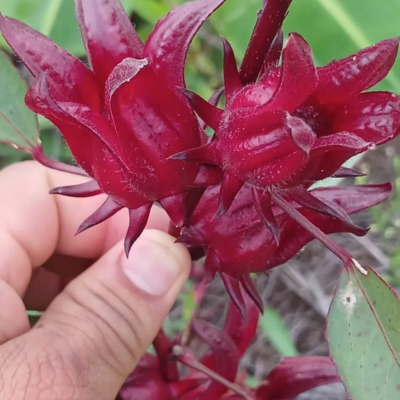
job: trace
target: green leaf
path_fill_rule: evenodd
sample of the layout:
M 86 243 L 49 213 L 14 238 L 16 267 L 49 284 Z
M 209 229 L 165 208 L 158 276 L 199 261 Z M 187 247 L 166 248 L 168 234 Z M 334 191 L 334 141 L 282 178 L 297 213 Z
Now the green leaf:
M 171 10 L 167 2 L 163 1 L 148 0 L 144 1 L 130 0 L 123 0 L 122 3 L 125 7 L 125 9 L 129 9 L 136 12 L 138 14 L 145 20 L 153 25 L 162 17 L 167 14 Z
M 269 307 L 265 307 L 263 316 L 259 320 L 260 327 L 268 339 L 281 356 L 289 357 L 298 355 L 298 353 L 289 332 L 286 327 L 283 320 L 275 310 Z
M 331 356 L 335 362 L 339 373 L 349 393 L 353 400 L 392 400 L 400 398 L 400 302 L 393 290 L 369 267 L 367 276 L 362 275 L 358 270 L 351 271 L 343 270 L 331 307 L 328 318 L 327 332 Z
M 243 57 L 247 46 L 256 21 L 257 10 L 261 8 L 262 4 L 262 0 L 249 0 L 245 1 L 241 0 L 229 0 L 210 18 L 217 32 L 228 40 L 234 48 L 237 59 L 241 60 Z M 221 53 L 222 51 L 222 43 L 221 46 Z
M 25 94 L 27 90 L 26 84 L 21 77 L 6 55 L 0 52 L 0 142 L 6 143 L 22 149 L 29 152 L 30 149 L 39 145 L 39 136 L 38 125 L 36 115 L 27 108 L 24 101 Z
M 38 321 L 42 315 L 44 313 L 37 311 L 27 311 L 28 319 L 29 317 L 30 326 L 33 327 Z

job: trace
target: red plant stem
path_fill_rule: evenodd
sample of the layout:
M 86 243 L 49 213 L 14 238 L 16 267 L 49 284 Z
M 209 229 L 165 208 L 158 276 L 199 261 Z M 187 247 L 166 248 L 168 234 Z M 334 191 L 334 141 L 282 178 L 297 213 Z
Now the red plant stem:
M 283 198 L 279 195 L 275 194 L 272 194 L 272 201 L 292 218 L 304 228 L 308 231 L 317 239 L 322 243 L 334 254 L 343 261 L 346 269 L 350 268 L 354 266 L 358 269 L 365 275 L 365 271 L 358 263 L 346 250 L 341 247 L 333 240 L 314 225 L 305 217 L 298 211 L 294 208 Z
M 160 362 L 161 373 L 164 379 L 168 381 L 177 381 L 179 378 L 179 372 L 176 360 L 174 360 L 171 354 L 172 347 L 170 341 L 161 328 L 153 342 L 154 347 Z
M 37 147 L 32 153 L 32 156 L 39 162 L 43 165 L 49 168 L 77 175 L 84 176 L 88 176 L 84 170 L 79 167 L 66 164 L 50 158 L 45 155 L 41 147 Z
M 215 381 L 219 382 L 233 392 L 241 396 L 247 400 L 254 400 L 253 396 L 250 396 L 248 392 L 240 386 L 234 383 L 229 381 L 214 371 L 210 369 L 196 360 L 192 354 L 187 350 L 182 347 L 177 345 L 178 346 L 174 346 L 172 351 L 176 358 L 179 362 L 202 373 Z
M 264 3 L 264 7 L 254 29 L 241 66 L 240 73 L 243 83 L 247 84 L 255 82 L 257 79 L 265 59 L 276 35 L 282 24 L 289 7 L 292 0 L 266 0 Z

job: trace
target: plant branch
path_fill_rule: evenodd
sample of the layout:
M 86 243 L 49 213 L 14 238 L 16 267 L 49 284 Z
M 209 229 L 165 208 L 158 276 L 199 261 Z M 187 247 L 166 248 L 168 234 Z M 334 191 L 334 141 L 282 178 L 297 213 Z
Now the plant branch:
M 254 398 L 243 388 L 235 383 L 229 381 L 214 371 L 205 366 L 195 359 L 191 352 L 181 346 L 177 345 L 173 347 L 172 352 L 176 359 L 181 363 L 202 373 L 207 376 L 211 379 L 220 383 L 233 392 L 241 396 L 246 400 L 254 400 Z
M 305 229 L 308 231 L 317 239 L 322 243 L 334 254 L 344 263 L 346 269 L 356 267 L 364 276 L 367 272 L 346 250 L 341 247 L 333 240 L 312 223 L 303 215 L 297 210 L 293 207 L 281 196 L 277 194 L 272 194 L 272 201 Z
M 154 347 L 160 362 L 161 373 L 165 380 L 170 381 L 175 381 L 179 379 L 179 373 L 176 361 L 171 356 L 171 345 L 170 341 L 161 328 L 153 342 Z
M 66 164 L 50 158 L 45 155 L 41 147 L 33 149 L 32 156 L 39 162 L 43 165 L 49 168 L 77 175 L 89 177 L 88 176 L 85 171 L 79 167 L 71 165 Z

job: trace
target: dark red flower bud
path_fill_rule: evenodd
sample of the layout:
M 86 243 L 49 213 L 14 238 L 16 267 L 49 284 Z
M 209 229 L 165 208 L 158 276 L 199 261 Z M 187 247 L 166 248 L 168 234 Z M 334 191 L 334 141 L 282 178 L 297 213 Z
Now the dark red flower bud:
M 305 191 L 312 183 L 338 174 L 343 163 L 353 156 L 390 140 L 400 133 L 400 97 L 390 92 L 362 93 L 384 78 L 393 66 L 397 55 L 399 39 L 389 39 L 365 49 L 354 55 L 321 68 L 315 68 L 310 47 L 302 37 L 294 33 L 290 34 L 278 66 L 282 48 L 281 26 L 291 0 L 269 0 L 260 14 L 240 72 L 237 67 L 232 48 L 227 41 L 223 39 L 226 106 L 223 111 L 191 92 L 184 92 L 201 119 L 216 132 L 209 143 L 174 155 L 173 159 L 218 166 L 223 170 L 223 179 L 219 191 L 218 205 L 215 218 L 223 216 L 230 208 L 243 187 L 251 188 L 254 206 L 260 219 L 269 230 L 278 247 L 282 237 L 273 207 L 277 205 L 325 244 L 347 264 L 352 262 L 349 254 L 341 250 L 336 244 L 328 243 L 322 226 L 318 229 L 306 218 L 301 217 L 285 198 L 289 196 L 303 206 L 334 216 L 335 212 L 308 196 Z M 210 248 L 207 267 L 222 270 L 217 266 L 221 259 Z M 236 260 L 252 270 L 253 258 L 243 259 L 239 256 Z M 247 249 L 255 246 L 245 245 L 238 239 L 236 245 L 248 255 Z
M 94 181 L 75 187 L 55 189 L 53 193 L 82 197 L 106 193 L 109 197 L 102 207 L 86 220 L 79 228 L 80 232 L 103 221 L 124 207 L 129 209 L 130 223 L 125 246 L 127 251 L 145 226 L 152 203 L 157 202 L 165 208 L 175 225 L 183 226 L 203 192 L 193 187 L 218 183 L 219 176 L 213 169 L 208 176 L 207 168 L 170 159 L 171 155 L 201 145 L 203 136 L 197 119 L 185 97 L 176 87 L 184 87 L 184 64 L 189 46 L 194 36 L 207 17 L 222 4 L 225 0 L 203 0 L 185 3 L 160 20 L 144 46 L 118 0 L 76 0 L 77 17 L 90 64 L 90 69 L 46 37 L 20 22 L 4 16 L 0 16 L 0 28 L 5 38 L 36 79 L 25 96 L 28 107 L 52 121 L 60 130 L 79 165 Z M 29 149 L 39 161 L 44 159 L 41 149 Z
M 201 147 L 178 154 L 172 158 L 221 166 L 224 173 L 224 183 L 221 187 L 219 216 L 226 212 L 241 186 L 246 185 L 269 191 L 274 191 L 295 187 L 305 182 L 321 180 L 334 174 L 347 159 L 374 146 L 384 143 L 394 138 L 400 131 L 400 98 L 394 94 L 386 92 L 360 93 L 378 82 L 389 72 L 397 55 L 398 39 L 390 39 L 364 50 L 346 59 L 334 62 L 323 68 L 314 68 L 310 47 L 299 35 L 291 34 L 283 52 L 282 66 L 267 70 L 258 82 L 244 87 L 237 71 L 231 47 L 224 40 L 225 66 L 225 87 L 228 105 L 224 111 L 214 107 L 193 94 L 185 92 L 201 118 L 216 131 L 212 142 Z

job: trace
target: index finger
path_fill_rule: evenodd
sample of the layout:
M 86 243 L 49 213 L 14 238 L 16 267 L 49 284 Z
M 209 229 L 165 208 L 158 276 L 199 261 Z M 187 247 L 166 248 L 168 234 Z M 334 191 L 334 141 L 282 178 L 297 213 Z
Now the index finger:
M 78 226 L 106 200 L 104 195 L 87 198 L 74 199 L 61 196 L 50 195 L 49 191 L 55 187 L 79 184 L 88 179 L 48 169 L 35 162 L 31 161 L 17 164 L 7 168 L 0 173 L 0 277 L 22 294 L 25 290 L 30 280 L 32 268 L 38 267 L 47 261 L 55 252 L 74 257 L 93 259 L 98 258 L 123 238 L 126 232 L 128 224 L 127 210 L 123 210 L 105 222 L 77 236 L 75 234 Z M 164 211 L 158 207 L 153 207 L 152 213 L 149 219 L 148 227 L 163 230 L 167 229 L 169 220 Z

